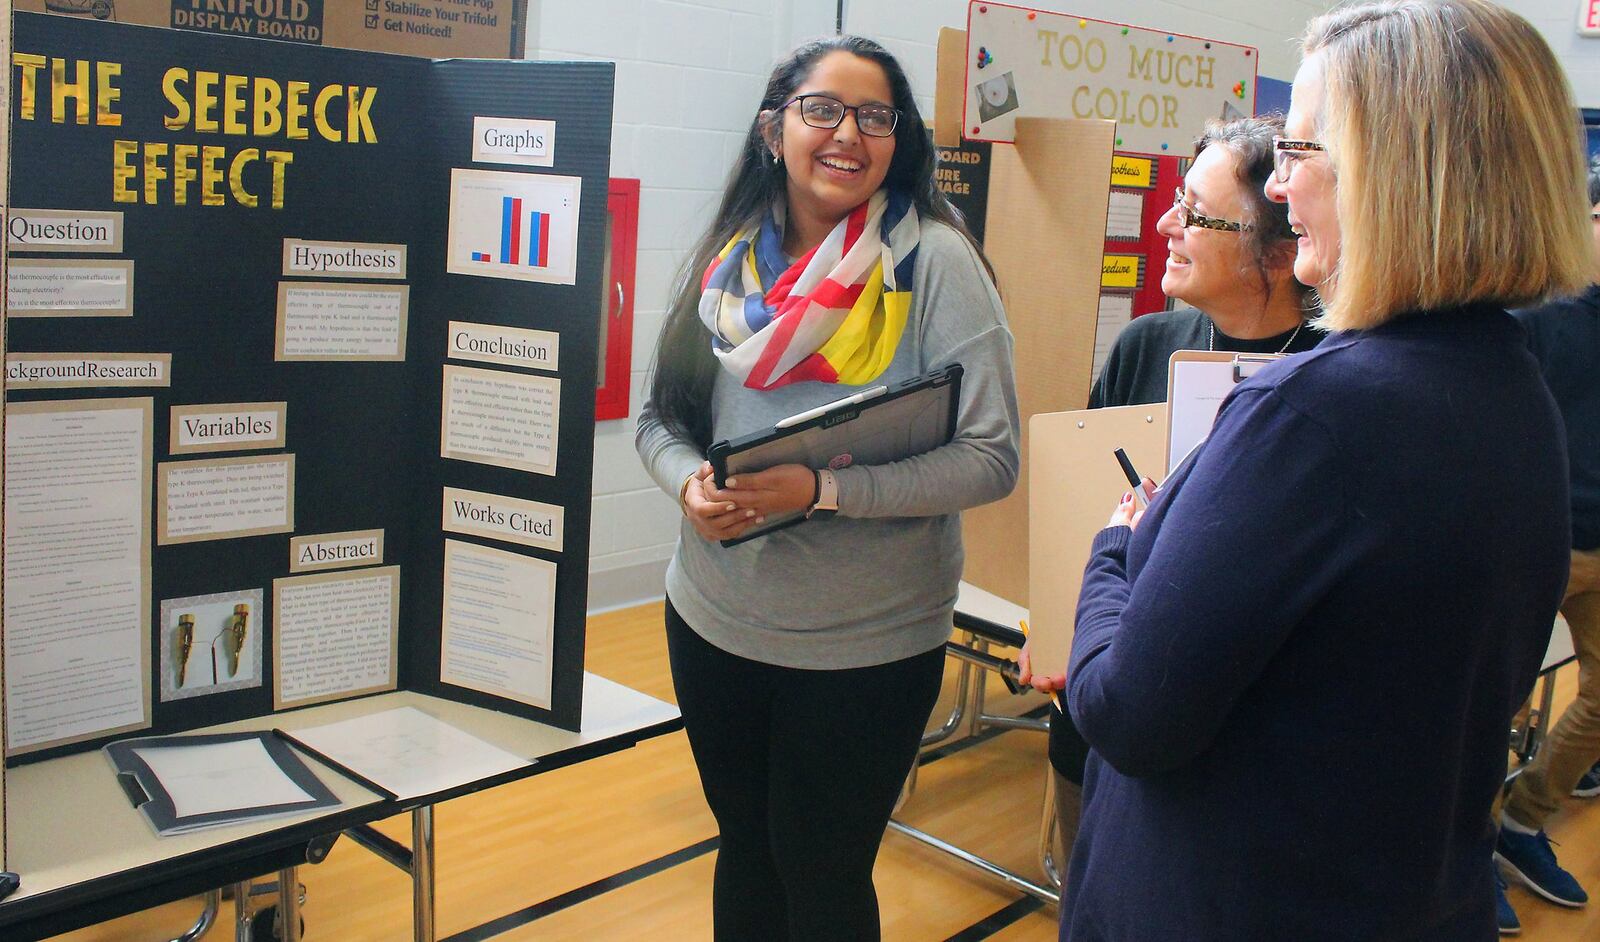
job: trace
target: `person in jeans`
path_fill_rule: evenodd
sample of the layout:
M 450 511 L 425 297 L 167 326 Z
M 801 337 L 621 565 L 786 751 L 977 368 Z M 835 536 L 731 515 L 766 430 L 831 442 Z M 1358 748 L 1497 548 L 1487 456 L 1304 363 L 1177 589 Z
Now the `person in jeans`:
M 1593 220 L 1595 282 L 1584 293 L 1515 313 L 1528 332 L 1529 343 L 1561 412 L 1566 429 L 1572 493 L 1572 551 L 1569 581 L 1561 610 L 1569 625 L 1580 672 L 1577 696 L 1548 734 L 1530 764 L 1518 775 L 1505 798 L 1496 853 L 1503 872 L 1547 900 L 1567 907 L 1583 907 L 1589 897 L 1575 879 L 1558 862 L 1543 828 L 1568 794 L 1590 797 L 1600 794 L 1600 629 L 1600 155 L 1589 164 L 1587 198 Z M 1500 931 L 1511 935 L 1521 926 L 1506 897 L 1503 878 L 1497 886 Z

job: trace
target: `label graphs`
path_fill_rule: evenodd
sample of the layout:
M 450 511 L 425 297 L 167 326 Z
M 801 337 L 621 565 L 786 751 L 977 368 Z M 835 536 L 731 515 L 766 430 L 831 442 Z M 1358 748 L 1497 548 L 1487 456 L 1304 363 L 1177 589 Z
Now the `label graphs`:
M 575 283 L 576 237 L 580 204 L 579 178 L 544 174 L 454 169 L 452 179 L 447 270 L 453 273 L 561 284 Z

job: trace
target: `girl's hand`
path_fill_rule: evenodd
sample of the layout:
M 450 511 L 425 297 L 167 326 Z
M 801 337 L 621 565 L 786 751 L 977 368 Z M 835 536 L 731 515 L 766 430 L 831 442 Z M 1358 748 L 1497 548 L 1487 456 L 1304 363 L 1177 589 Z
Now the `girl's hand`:
M 785 464 L 757 472 L 741 472 L 728 478 L 723 489 L 717 489 L 711 480 L 705 482 L 706 493 L 711 500 L 734 504 L 741 511 L 754 511 L 754 516 L 763 518 L 774 515 L 809 510 L 815 502 L 817 485 L 816 473 L 809 468 L 799 464 Z
M 712 496 L 718 492 L 712 479 L 712 468 L 708 461 L 688 481 L 684 489 L 682 506 L 683 512 L 699 535 L 708 541 L 735 540 L 751 526 L 764 522 L 765 517 L 753 509 L 741 507 L 728 499 Z

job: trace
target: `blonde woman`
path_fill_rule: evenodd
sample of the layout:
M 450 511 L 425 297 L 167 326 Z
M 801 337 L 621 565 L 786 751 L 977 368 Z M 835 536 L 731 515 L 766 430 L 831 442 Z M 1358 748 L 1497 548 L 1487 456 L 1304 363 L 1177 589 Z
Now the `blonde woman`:
M 1128 494 L 1096 541 L 1081 595 L 1067 690 L 1069 711 L 1092 748 L 1061 933 L 1076 942 L 1104 939 L 1485 940 L 1495 937 L 1490 806 L 1503 774 L 1508 719 L 1531 687 L 1567 577 L 1569 509 L 1559 416 L 1508 306 L 1580 288 L 1587 280 L 1575 107 L 1549 48 L 1525 20 L 1483 0 L 1400 0 L 1339 9 L 1310 23 L 1270 195 L 1285 201 L 1298 236 L 1295 275 L 1323 297 L 1329 337 L 1315 350 L 1264 368 L 1225 400 L 1209 440 L 1178 468 L 1142 514 Z

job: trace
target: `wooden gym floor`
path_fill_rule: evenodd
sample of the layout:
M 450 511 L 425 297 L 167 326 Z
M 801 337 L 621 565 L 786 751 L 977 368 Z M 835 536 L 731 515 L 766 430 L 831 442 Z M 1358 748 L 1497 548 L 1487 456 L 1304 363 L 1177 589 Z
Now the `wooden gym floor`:
M 710 885 L 716 850 L 714 822 L 704 803 L 684 734 L 679 732 L 620 753 L 446 803 L 436 809 L 437 925 L 441 942 L 557 940 L 710 940 Z M 920 769 L 915 794 L 897 816 L 907 823 L 1039 880 L 1037 845 L 1046 764 L 1044 735 L 1027 730 L 991 734 L 971 747 L 943 751 Z M 1040 942 L 1056 939 L 1055 911 L 926 846 L 891 831 L 884 840 L 875 875 L 887 941 Z M 307 942 L 401 942 L 410 938 L 410 877 L 344 838 L 323 864 L 302 868 Z M 589 623 L 587 669 L 663 699 L 672 699 L 659 603 L 591 617 Z M 1573 800 L 1550 826 L 1561 860 L 1591 892 L 1600 892 L 1600 801 Z M 51 942 L 163 942 L 188 928 L 200 907 L 191 899 L 62 936 Z M 1522 939 L 1539 942 L 1600 938 L 1600 903 L 1583 910 L 1563 910 L 1514 887 L 1510 897 L 1524 924 Z M 990 712 L 1022 713 L 1042 706 L 1042 698 L 1010 696 L 996 678 L 990 686 Z M 1556 698 L 1558 712 L 1573 695 L 1577 668 L 1563 668 Z M 227 902 L 209 940 L 231 939 L 232 907 Z M 409 844 L 408 816 L 379 824 L 389 836 Z M 942 722 L 954 700 L 950 684 L 934 716 Z

